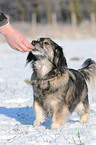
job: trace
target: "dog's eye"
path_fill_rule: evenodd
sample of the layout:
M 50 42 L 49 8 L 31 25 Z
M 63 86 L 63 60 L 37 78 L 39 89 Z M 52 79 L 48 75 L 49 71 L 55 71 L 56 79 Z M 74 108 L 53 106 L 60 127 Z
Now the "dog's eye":
M 49 45 L 49 43 L 48 42 L 44 42 L 45 45 Z

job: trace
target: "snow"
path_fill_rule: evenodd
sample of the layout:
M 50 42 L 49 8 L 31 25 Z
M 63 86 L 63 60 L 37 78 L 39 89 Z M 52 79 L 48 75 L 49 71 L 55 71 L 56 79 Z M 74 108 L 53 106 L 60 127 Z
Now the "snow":
M 66 124 L 60 128 L 55 130 L 51 130 L 50 125 L 51 127 L 51 119 L 46 120 L 43 124 L 37 127 L 32 126 L 35 119 L 35 115 L 32 107 L 33 105 L 33 91 L 30 85 L 26 84 L 24 80 L 30 80 L 31 75 L 32 71 L 30 67 L 30 65 L 26 67 L 25 66 L 26 62 L 26 58 L 28 53 L 22 53 L 15 51 L 10 48 L 6 42 L 0 42 L 0 145 L 55 145 L 96 145 L 96 91 L 95 93 L 96 87 L 92 90 L 89 87 L 89 94 L 90 108 L 91 110 L 89 118 L 89 122 L 85 124 L 80 124 L 80 122 L 79 118 L 75 112 L 70 117 Z M 89 57 L 95 60 L 96 62 L 96 39 L 82 40 L 61 40 L 57 39 L 59 40 L 55 40 L 59 45 L 63 47 L 65 56 L 67 57 L 69 67 L 77 69 L 81 66 L 85 59 Z M 73 58 L 79 58 L 77 61 Z

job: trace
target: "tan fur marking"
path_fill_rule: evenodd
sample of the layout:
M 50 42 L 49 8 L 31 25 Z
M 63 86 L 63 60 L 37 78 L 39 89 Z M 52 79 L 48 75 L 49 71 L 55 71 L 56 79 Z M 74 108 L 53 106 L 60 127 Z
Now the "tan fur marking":
M 34 126 L 38 126 L 40 124 L 45 120 L 46 116 L 45 117 L 43 108 L 39 105 L 37 101 L 34 102 L 34 107 L 36 119 L 34 122 Z
M 83 103 L 81 102 L 77 105 L 76 110 L 77 112 L 80 116 L 80 122 L 83 123 L 87 123 L 88 121 L 88 117 L 89 109 L 86 110 L 88 112 L 86 113 L 85 113 L 85 109 Z
M 83 123 L 87 123 L 88 121 L 88 113 L 86 113 L 82 115 L 81 118 L 80 122 Z
M 52 125 L 51 128 L 54 129 L 58 128 L 65 124 L 66 121 L 70 113 L 68 108 L 65 104 L 63 108 L 60 112 L 55 112 L 53 115 L 52 121 Z

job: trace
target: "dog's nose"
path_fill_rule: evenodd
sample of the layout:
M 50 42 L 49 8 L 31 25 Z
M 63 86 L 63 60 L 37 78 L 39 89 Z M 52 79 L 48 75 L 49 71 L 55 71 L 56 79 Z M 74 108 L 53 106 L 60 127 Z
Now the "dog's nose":
M 30 43 L 34 46 L 35 46 L 37 42 L 37 41 L 34 40 Z

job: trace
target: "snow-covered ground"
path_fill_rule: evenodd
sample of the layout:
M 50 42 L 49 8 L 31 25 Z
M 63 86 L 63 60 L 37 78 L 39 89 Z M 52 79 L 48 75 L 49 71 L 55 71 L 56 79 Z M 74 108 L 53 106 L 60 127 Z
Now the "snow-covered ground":
M 8 46 L 6 42 L 0 42 L 0 145 L 96 145 L 96 92 L 95 94 L 96 87 L 91 91 L 89 88 L 89 97 L 91 112 L 89 118 L 89 122 L 86 124 L 80 124 L 79 118 L 76 113 L 73 113 L 72 115 L 63 127 L 59 128 L 60 129 L 52 130 L 50 129 L 51 123 L 51 119 L 46 120 L 43 124 L 37 127 L 33 127 L 33 123 L 35 118 L 34 112 L 32 107 L 33 101 L 33 94 L 31 86 L 25 83 L 25 79 L 30 80 L 31 74 L 31 70 L 30 65 L 26 67 L 25 66 L 26 61 L 27 53 L 23 53 L 17 52 L 13 50 Z M 93 58 L 96 62 L 96 39 L 91 39 L 89 40 L 73 40 L 75 41 L 67 40 L 55 40 L 56 42 L 64 48 L 64 52 L 68 62 L 69 67 L 77 69 L 80 68 L 80 67 L 84 60 L 88 58 L 88 57 Z

